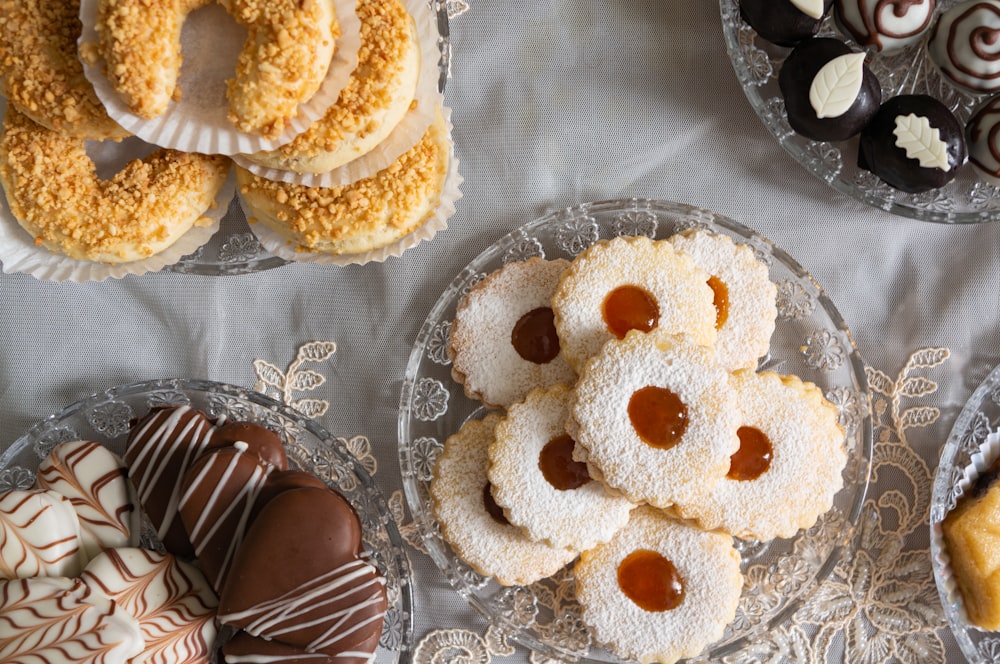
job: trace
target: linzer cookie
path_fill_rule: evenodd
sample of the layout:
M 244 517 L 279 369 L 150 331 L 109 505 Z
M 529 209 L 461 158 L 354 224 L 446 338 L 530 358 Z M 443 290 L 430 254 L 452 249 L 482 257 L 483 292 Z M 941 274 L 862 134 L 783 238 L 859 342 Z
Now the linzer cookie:
M 628 526 L 619 531 L 611 541 L 583 553 L 574 568 L 577 598 L 583 608 L 582 618 L 593 630 L 597 640 L 608 645 L 618 654 L 645 664 L 655 662 L 666 664 L 698 654 L 709 644 L 719 639 L 735 616 L 743 584 L 739 556 L 729 536 L 700 530 L 675 520 L 648 506 L 635 509 Z
M 586 461 L 590 474 L 637 503 L 648 503 L 663 508 L 691 503 L 705 494 L 728 471 L 730 458 L 738 449 L 737 408 L 728 373 L 715 363 L 712 350 L 698 345 L 683 335 L 649 334 L 632 331 L 622 340 L 610 340 L 600 353 L 587 362 L 573 392 L 566 429 L 576 442 L 574 459 Z
M 495 439 L 488 447 L 489 466 L 488 475 L 493 497 L 510 522 L 522 528 L 530 539 L 581 552 L 609 538 L 627 523 L 634 504 L 623 496 L 610 494 L 601 483 L 591 479 L 585 464 L 572 460 L 574 441 L 566 432 L 565 425 L 570 389 L 563 385 L 555 385 L 547 389 L 536 389 L 522 402 L 513 405 L 495 428 Z
M 533 388 L 575 382 L 576 374 L 563 357 L 550 303 L 560 279 L 569 262 L 562 259 L 547 261 L 538 257 L 523 261 L 509 263 L 474 286 L 459 304 L 451 330 L 448 349 L 454 380 L 463 385 L 467 395 L 494 407 L 507 407 L 520 400 Z
M 621 339 L 631 329 L 647 332 L 655 329 L 670 333 L 686 333 L 698 344 L 710 346 L 716 341 L 716 311 L 713 292 L 708 283 L 709 275 L 695 265 L 691 257 L 677 252 L 670 242 L 640 237 L 619 237 L 597 243 L 575 258 L 565 273 L 552 299 L 555 323 L 563 353 L 568 363 L 579 372 L 587 358 L 597 354 L 606 341 L 615 338 Z
M 167 550 L 177 555 L 190 556 L 195 553 L 179 516 L 178 508 L 181 492 L 181 480 L 187 469 L 209 445 L 214 427 L 205 414 L 188 406 L 156 408 L 130 428 L 124 459 L 129 466 L 129 476 L 136 490 L 140 503 L 156 529 L 159 538 Z
M 487 451 L 494 438 L 494 431 L 501 416 L 493 413 L 480 420 L 470 420 L 446 440 L 443 450 L 436 464 L 429 492 L 442 535 L 459 557 L 481 574 L 492 577 L 502 585 L 527 585 L 557 572 L 576 557 L 576 552 L 531 540 L 516 526 L 509 523 L 493 499 L 487 473 L 489 462 Z
M 800 529 L 812 526 L 818 517 L 832 506 L 833 497 L 842 485 L 842 473 L 846 460 L 843 429 L 839 426 L 837 409 L 823 395 L 819 388 L 794 376 L 784 376 L 771 372 L 738 371 L 732 377 L 740 413 L 739 428 L 740 448 L 731 458 L 727 475 L 701 500 L 679 506 L 679 515 L 696 520 L 706 530 L 722 530 L 738 537 L 765 540 L 777 537 L 791 537 Z
M 94 441 L 73 441 L 57 445 L 39 465 L 36 481 L 38 488 L 55 491 L 69 500 L 78 517 L 80 529 L 80 543 L 87 560 L 94 558 L 106 548 L 123 547 L 138 543 L 138 510 L 122 459 Z
M 736 244 L 729 236 L 701 230 L 691 230 L 669 238 L 677 249 L 691 256 L 695 264 L 710 274 L 709 283 L 715 296 L 717 338 L 714 346 L 717 363 L 730 370 L 757 367 L 758 359 L 767 354 L 777 315 L 776 301 L 777 287 L 769 280 L 768 267 L 757 258 L 749 246 Z
M 68 663 L 81 664 L 126 664 L 143 651 L 144 643 L 138 622 L 116 603 L 105 596 L 91 591 L 88 586 L 78 579 L 45 577 L 0 581 L 0 660 L 6 664 Z
M 249 528 L 233 562 L 227 582 L 220 596 L 219 622 L 243 630 L 248 634 L 308 651 L 332 655 L 353 652 L 363 644 L 371 643 L 372 634 L 380 634 L 387 605 L 384 579 L 370 563 L 361 558 L 361 527 L 355 512 L 343 497 L 329 489 L 295 488 L 278 494 L 263 507 Z
M 169 554 L 137 548 L 121 548 L 108 550 L 90 562 L 81 576 L 82 581 L 96 594 L 110 598 L 118 606 L 136 619 L 145 645 L 141 655 L 130 661 L 138 664 L 142 662 L 169 664 L 209 664 L 217 632 L 215 624 L 217 599 L 204 575 L 195 567 Z
M 80 545 L 79 522 L 71 502 L 56 492 L 41 490 L 12 490 L 0 495 L 0 579 L 28 578 L 38 576 L 73 577 L 78 575 L 86 561 Z

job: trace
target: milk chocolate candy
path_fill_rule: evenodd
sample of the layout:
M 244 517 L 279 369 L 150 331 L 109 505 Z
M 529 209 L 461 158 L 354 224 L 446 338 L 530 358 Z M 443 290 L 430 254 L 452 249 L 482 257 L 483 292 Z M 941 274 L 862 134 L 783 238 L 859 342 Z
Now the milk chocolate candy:
M 228 422 L 221 425 L 214 431 L 210 444 L 211 449 L 228 447 L 237 442 L 245 443 L 248 447 L 248 453 L 258 457 L 260 461 L 271 466 L 277 470 L 283 470 L 288 468 L 287 457 L 280 436 L 271 430 L 259 424 L 251 422 Z

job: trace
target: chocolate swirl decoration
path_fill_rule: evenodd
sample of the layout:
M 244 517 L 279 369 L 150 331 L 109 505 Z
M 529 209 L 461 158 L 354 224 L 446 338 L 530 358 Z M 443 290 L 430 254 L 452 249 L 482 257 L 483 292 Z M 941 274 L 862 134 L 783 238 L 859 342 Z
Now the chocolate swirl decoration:
M 951 82 L 974 92 L 988 92 L 1000 90 L 1000 3 L 996 0 L 962 3 L 942 14 L 931 33 L 929 43 L 929 54 L 944 76 Z
M 1000 186 L 1000 96 L 990 99 L 973 114 L 967 125 L 966 130 L 969 153 L 969 160 L 981 177 L 992 184 Z
M 79 545 L 79 523 L 70 501 L 55 492 L 40 490 L 13 490 L 0 495 L 0 578 L 10 579 L 38 576 L 77 576 L 85 563 Z
M 861 46 L 874 47 L 879 51 L 886 51 L 901 48 L 916 41 L 930 26 L 934 14 L 935 0 L 836 0 L 835 15 L 842 28 L 852 36 Z

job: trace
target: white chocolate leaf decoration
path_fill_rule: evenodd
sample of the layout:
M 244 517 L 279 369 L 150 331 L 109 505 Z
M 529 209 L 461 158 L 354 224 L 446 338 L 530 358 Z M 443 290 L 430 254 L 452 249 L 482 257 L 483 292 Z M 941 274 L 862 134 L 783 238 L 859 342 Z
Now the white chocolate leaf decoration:
M 823 0 L 790 0 L 794 6 L 805 14 L 815 19 L 819 19 L 822 18 L 824 11 L 824 4 Z
M 850 109 L 860 93 L 863 81 L 865 53 L 850 53 L 832 59 L 822 67 L 814 78 L 810 88 L 809 97 L 812 107 L 818 118 L 833 118 L 840 117 Z
M 73 577 L 79 574 L 85 562 L 79 542 L 79 521 L 69 500 L 52 491 L 34 490 L 13 490 L 0 495 L 0 578 L 8 579 L 41 576 L 58 576 Z
M 43 577 L 0 581 L 0 621 L 3 625 L 4 638 L 0 639 L 0 662 L 46 662 L 52 664 L 124 664 L 142 652 L 144 645 L 137 621 L 118 605 L 107 597 L 94 593 L 78 579 Z
M 108 449 L 93 441 L 72 441 L 56 446 L 39 466 L 37 480 L 39 488 L 55 491 L 70 501 L 79 518 L 81 545 L 88 560 L 97 556 L 105 548 L 123 547 L 138 543 L 137 512 L 131 486 L 126 477 L 124 462 Z
M 940 139 L 940 130 L 931 126 L 930 121 L 925 117 L 912 113 L 905 116 L 900 115 L 895 118 L 895 128 L 892 133 L 896 136 L 896 146 L 904 150 L 908 158 L 918 160 L 921 167 L 928 168 L 938 168 L 947 172 L 950 168 L 946 143 Z

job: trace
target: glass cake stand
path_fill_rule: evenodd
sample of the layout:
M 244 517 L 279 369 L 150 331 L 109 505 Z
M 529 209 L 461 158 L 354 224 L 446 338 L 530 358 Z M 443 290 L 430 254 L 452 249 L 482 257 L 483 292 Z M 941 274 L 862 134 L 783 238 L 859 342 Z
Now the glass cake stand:
M 737 77 L 751 106 L 781 146 L 807 170 L 836 190 L 866 204 L 900 215 L 924 221 L 944 223 L 981 223 L 1000 218 L 1000 190 L 977 177 L 972 167 L 967 164 L 953 181 L 943 188 L 917 194 L 907 194 L 891 187 L 869 172 L 857 167 L 857 138 L 839 142 L 823 142 L 810 140 L 795 133 L 788 123 L 778 81 L 778 71 L 791 49 L 771 44 L 761 38 L 740 17 L 739 0 L 720 0 L 721 17 L 726 47 Z M 927 94 L 938 99 L 951 109 L 963 125 L 984 97 L 960 92 L 944 81 L 926 53 L 925 39 L 898 51 L 886 53 L 869 52 L 869 66 L 880 82 L 884 99 L 899 94 Z M 845 38 L 829 15 L 821 27 L 820 35 L 839 38 L 858 48 L 856 43 Z M 956 4 L 960 0 L 938 0 L 936 12 L 941 12 Z
M 758 636 L 789 617 L 849 553 L 868 483 L 872 457 L 872 423 L 864 367 L 847 326 L 822 288 L 792 257 L 747 227 L 711 211 L 663 201 L 632 199 L 586 204 L 556 211 L 521 227 L 489 247 L 457 274 L 430 312 L 415 341 L 402 386 L 398 423 L 399 457 L 406 500 L 429 554 L 456 591 L 508 637 L 546 657 L 569 661 L 619 662 L 614 654 L 593 643 L 574 597 L 572 567 L 528 587 L 503 587 L 474 571 L 454 554 L 441 535 L 430 502 L 428 490 L 435 463 L 447 437 L 456 432 L 466 420 L 486 414 L 481 404 L 466 397 L 461 386 L 452 379 L 450 361 L 446 351 L 456 306 L 473 285 L 504 264 L 536 256 L 571 259 L 594 242 L 620 235 L 643 235 L 663 239 L 683 229 L 698 227 L 729 235 L 738 243 L 749 245 L 770 270 L 770 277 L 778 286 L 778 317 L 769 355 L 762 360 L 761 367 L 781 373 L 792 373 L 817 384 L 836 406 L 845 431 L 848 461 L 843 473 L 843 488 L 836 496 L 833 508 L 813 527 L 790 538 L 767 542 L 737 541 L 746 582 L 737 615 L 721 639 L 702 654 L 713 659 L 742 649 Z
M 164 379 L 121 386 L 88 396 L 43 419 L 14 441 L 0 456 L 0 491 L 31 488 L 40 461 L 59 443 L 75 440 L 93 440 L 122 456 L 131 420 L 158 406 L 187 405 L 203 411 L 213 420 L 222 417 L 229 420 L 256 422 L 280 434 L 291 466 L 311 472 L 346 498 L 360 517 L 363 534 L 363 546 L 386 580 L 389 604 L 377 653 L 378 661 L 405 664 L 411 661 L 413 605 L 411 571 L 401 536 L 384 497 L 364 467 L 348 450 L 343 441 L 333 436 L 315 422 L 282 403 L 253 390 L 204 380 Z

